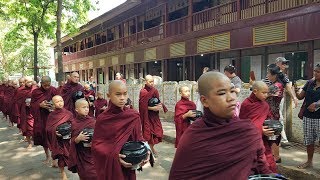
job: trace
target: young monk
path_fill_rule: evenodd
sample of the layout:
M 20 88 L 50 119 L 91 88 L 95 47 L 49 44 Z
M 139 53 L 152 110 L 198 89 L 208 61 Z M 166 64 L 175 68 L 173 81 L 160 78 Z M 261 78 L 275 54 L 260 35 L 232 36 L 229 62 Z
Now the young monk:
M 61 178 L 64 180 L 68 179 L 67 178 L 66 174 L 63 167 L 67 166 L 69 154 L 70 140 L 68 139 L 62 139 L 62 136 L 56 131 L 58 126 L 66 122 L 71 122 L 73 115 L 70 111 L 64 109 L 64 102 L 62 97 L 58 95 L 57 95 L 52 98 L 52 99 L 55 110 L 48 115 L 48 121 L 46 125 L 46 134 L 48 142 L 49 148 L 51 151 L 53 160 L 58 159 L 58 164 L 61 174 Z
M 73 172 L 78 172 L 80 179 L 85 180 L 93 180 L 97 179 L 96 171 L 94 167 L 93 158 L 91 151 L 91 147 L 84 147 L 83 142 L 88 141 L 89 137 L 83 131 L 84 128 L 94 128 L 95 124 L 95 118 L 88 116 L 89 110 L 89 106 L 87 101 L 83 99 L 78 99 L 75 104 L 75 110 L 77 113 L 77 117 L 72 120 L 72 135 L 70 149 L 70 158 L 68 169 Z
M 180 140 L 171 169 L 169 179 L 224 179 L 228 176 L 228 179 L 247 179 L 249 175 L 256 174 L 266 174 L 271 173 L 266 163 L 264 153 L 264 149 L 260 135 L 256 128 L 250 121 L 240 119 L 234 116 L 237 95 L 235 88 L 231 83 L 230 79 L 223 74 L 218 72 L 208 72 L 200 76 L 198 82 L 199 92 L 201 101 L 204 107 L 204 116 L 193 123 L 186 131 Z
M 107 108 L 108 104 L 107 100 L 103 98 L 103 93 L 99 92 L 97 92 L 97 98 L 94 103 L 95 111 L 95 117 L 97 118 L 100 113 L 101 113 Z
M 159 94 L 158 90 L 154 87 L 154 80 L 153 76 L 149 75 L 145 76 L 146 83 L 144 88 L 140 90 L 139 99 L 139 111 L 142 124 L 143 138 L 147 141 L 150 146 L 153 153 L 157 156 L 157 152 L 154 147 L 158 143 L 162 142 L 163 135 L 163 131 L 161 122 L 159 116 L 159 112 L 162 108 L 165 112 L 167 112 L 167 108 L 161 103 L 156 106 L 152 107 L 148 107 L 148 100 L 155 97 L 159 99 Z
M 128 141 L 143 141 L 139 113 L 135 110 L 126 107 L 125 105 L 127 97 L 127 87 L 121 80 L 115 80 L 110 83 L 109 87 L 108 98 L 110 99 L 108 109 L 101 113 L 97 119 L 92 144 L 92 150 L 95 167 L 97 174 L 98 180 L 115 180 L 136 179 L 135 171 L 131 169 L 133 165 L 122 160 L 125 156 L 120 154 L 122 146 Z M 146 160 L 141 164 L 143 165 L 149 161 L 150 153 Z
M 89 116 L 94 117 L 94 104 L 92 101 L 91 103 L 89 99 L 93 97 L 94 99 L 95 95 L 95 91 L 90 89 L 90 85 L 89 84 L 85 84 L 84 87 L 84 95 L 89 104 Z
M 268 127 L 263 126 L 264 121 L 269 118 L 269 109 L 270 109 L 269 105 L 266 101 L 267 96 L 268 98 L 269 89 L 266 83 L 265 83 L 261 81 L 257 81 L 253 83 L 252 89 L 253 91 L 249 97 L 244 100 L 241 106 L 239 117 L 241 119 L 250 119 L 256 127 L 260 133 L 260 137 L 262 135 L 265 148 L 265 153 L 268 164 L 271 171 L 275 173 L 277 172 L 277 168 L 276 163 L 273 157 L 272 150 L 267 138 L 267 136 L 272 136 L 274 132 L 272 129 L 268 129 Z
M 175 114 L 174 118 L 176 129 L 176 134 L 175 147 L 177 148 L 179 141 L 182 135 L 189 126 L 190 125 L 190 121 L 188 119 L 189 117 L 192 118 L 196 116 L 196 114 L 191 110 L 196 110 L 196 106 L 195 103 L 189 100 L 190 96 L 190 90 L 188 86 L 182 86 L 179 88 L 179 92 L 181 96 L 181 100 L 177 102 L 176 106 L 175 107 Z

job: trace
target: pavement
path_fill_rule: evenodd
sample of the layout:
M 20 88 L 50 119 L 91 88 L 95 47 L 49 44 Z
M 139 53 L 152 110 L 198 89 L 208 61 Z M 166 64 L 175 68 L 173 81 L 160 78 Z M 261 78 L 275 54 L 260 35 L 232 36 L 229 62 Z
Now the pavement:
M 58 168 L 52 168 L 42 163 L 45 156 L 42 148 L 38 146 L 28 150 L 26 148 L 27 144 L 23 140 L 16 127 L 8 127 L 8 123 L 1 118 L 0 119 L 0 180 L 26 180 L 24 179 L 32 180 L 44 179 L 49 180 L 53 180 L 60 179 Z M 151 168 L 149 164 L 144 167 L 142 172 L 137 172 L 137 179 L 148 180 L 167 180 L 175 152 L 174 144 L 175 138 L 175 127 L 173 122 L 169 120 L 163 120 L 162 123 L 164 131 L 164 141 L 155 147 L 158 151 L 159 156 L 156 160 L 155 166 Z M 281 148 L 280 151 L 282 159 L 282 163 L 278 165 L 280 173 L 293 180 L 311 180 L 320 179 L 320 155 L 318 150 L 314 157 L 314 167 L 307 169 L 299 169 L 295 167 L 305 161 L 307 156 L 304 146 L 293 142 L 294 146 L 292 148 L 288 149 Z M 79 180 L 79 176 L 66 170 L 68 179 L 73 180 Z
M 320 155 L 317 150 L 314 156 L 314 161 L 313 168 L 303 169 L 299 169 L 295 167 L 305 162 L 307 158 L 306 148 L 302 145 L 297 143 L 292 142 L 293 146 L 290 148 L 281 148 L 280 146 L 280 155 L 282 159 L 282 163 L 278 164 L 279 173 L 284 175 L 290 179 L 295 180 L 314 180 L 318 179 L 320 180 Z M 175 128 L 174 123 L 175 122 L 162 119 L 162 124 L 164 131 L 164 140 L 166 141 L 174 144 L 175 138 Z M 319 149 L 319 146 L 316 147 Z
M 3 120 L 0 113 L 0 180 L 56 180 L 60 179 L 59 169 L 50 167 L 41 162 L 45 159 L 45 155 L 43 150 L 41 146 L 34 147 L 30 149 L 26 149 L 27 143 L 22 140 L 23 138 L 16 127 L 8 127 L 8 122 Z M 152 167 L 148 164 L 144 166 L 142 172 L 137 172 L 137 179 L 146 180 L 167 180 L 171 166 L 175 151 L 173 144 L 167 142 L 163 142 L 155 146 L 159 153 L 159 155 L 155 163 L 154 167 Z M 79 180 L 78 175 L 66 170 L 67 175 L 69 180 Z

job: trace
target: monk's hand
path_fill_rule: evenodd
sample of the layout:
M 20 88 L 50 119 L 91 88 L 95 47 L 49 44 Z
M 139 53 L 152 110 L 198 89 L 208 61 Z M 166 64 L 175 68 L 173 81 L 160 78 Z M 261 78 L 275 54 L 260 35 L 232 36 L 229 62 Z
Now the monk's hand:
M 151 153 L 150 150 L 149 150 L 147 154 L 147 158 L 146 159 L 142 161 L 140 165 L 141 165 L 141 167 L 145 165 L 145 164 L 149 162 Z
M 76 142 L 84 141 L 88 141 L 89 137 L 88 136 L 86 132 L 85 134 L 82 130 L 79 135 L 78 135 L 76 139 L 77 139 Z
M 273 129 L 269 129 L 268 126 L 264 126 L 262 127 L 263 133 L 264 135 L 270 137 L 268 136 L 273 136 L 274 134 L 274 133 Z
M 314 112 L 316 108 L 316 103 L 313 103 L 309 105 L 307 109 L 311 112 Z
M 56 134 L 58 137 L 62 137 L 62 135 L 57 131 L 56 130 Z
M 108 106 L 103 106 L 101 109 L 101 110 L 105 110 L 107 107 Z
M 190 110 L 187 112 L 187 117 L 192 117 L 192 118 L 196 117 L 196 113 L 194 111 Z
M 126 156 L 122 154 L 119 154 L 119 160 L 120 164 L 126 168 L 131 168 L 134 166 L 130 163 L 125 162 L 122 158 L 125 158 Z
M 39 104 L 41 108 L 46 108 L 47 110 L 47 101 L 45 100 L 43 101 Z

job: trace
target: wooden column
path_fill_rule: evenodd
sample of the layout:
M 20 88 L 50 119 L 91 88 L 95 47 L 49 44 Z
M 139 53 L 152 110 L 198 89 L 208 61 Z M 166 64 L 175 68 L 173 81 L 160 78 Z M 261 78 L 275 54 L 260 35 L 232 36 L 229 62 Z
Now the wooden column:
M 192 32 L 193 30 L 192 20 L 193 8 L 193 0 L 188 0 L 188 32 Z
M 308 79 L 311 79 L 313 77 L 314 61 L 314 41 L 309 41 L 308 44 L 308 50 L 307 48 L 308 58 L 307 63 L 305 69 L 307 72 Z
M 186 79 L 185 73 L 186 67 L 186 62 L 185 64 L 186 58 L 187 57 L 183 57 L 183 61 L 182 59 L 183 63 L 183 81 L 187 80 Z
M 167 31 L 167 27 L 166 29 L 167 25 L 168 17 L 168 3 L 165 3 L 163 19 L 163 35 L 164 37 L 162 38 L 166 38 L 167 37 L 167 33 L 166 35 Z
M 241 18 L 241 7 L 240 0 L 237 0 L 237 19 L 240 20 Z
M 240 49 L 237 54 L 236 61 L 235 60 L 236 74 L 241 78 L 242 78 L 241 75 L 241 58 L 242 54 Z

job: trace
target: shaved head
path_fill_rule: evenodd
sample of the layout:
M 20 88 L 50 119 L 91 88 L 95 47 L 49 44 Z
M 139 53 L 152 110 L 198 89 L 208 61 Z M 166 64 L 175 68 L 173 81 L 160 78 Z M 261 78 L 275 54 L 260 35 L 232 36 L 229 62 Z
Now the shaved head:
M 29 76 L 26 76 L 25 79 L 26 83 L 28 81 L 33 81 L 33 78 Z
M 181 94 L 181 92 L 184 88 L 188 88 L 188 89 L 190 88 L 186 85 L 183 85 L 179 87 L 179 91 Z
M 201 75 L 198 81 L 198 86 L 199 94 L 202 95 L 207 96 L 211 89 L 212 90 L 213 88 L 213 84 L 218 81 L 230 82 L 229 78 L 225 75 L 219 72 L 208 72 Z
M 153 76 L 151 75 L 146 75 L 145 78 L 146 81 L 150 80 L 154 80 Z
M 149 87 L 153 87 L 154 85 L 154 77 L 152 75 L 148 75 L 145 77 L 146 85 Z
M 41 83 L 45 83 L 43 82 L 47 83 L 51 83 L 51 78 L 48 76 L 43 76 L 41 79 Z
M 261 81 L 257 81 L 253 83 L 255 84 L 252 85 L 252 90 L 257 89 L 255 90 L 260 90 L 266 88 L 268 88 L 267 84 L 265 82 Z
M 70 80 L 74 83 L 79 83 L 79 76 L 78 72 L 72 72 L 71 75 Z
M 88 104 L 88 103 L 83 97 L 82 99 L 78 99 L 75 103 L 75 108 L 79 108 L 82 104 Z
M 113 80 L 109 85 L 109 93 L 111 93 L 115 90 L 113 89 L 122 88 L 126 88 L 126 85 L 123 81 L 119 80 Z
M 52 101 L 56 101 L 58 99 L 63 99 L 62 96 L 58 95 L 56 95 L 52 97 Z

